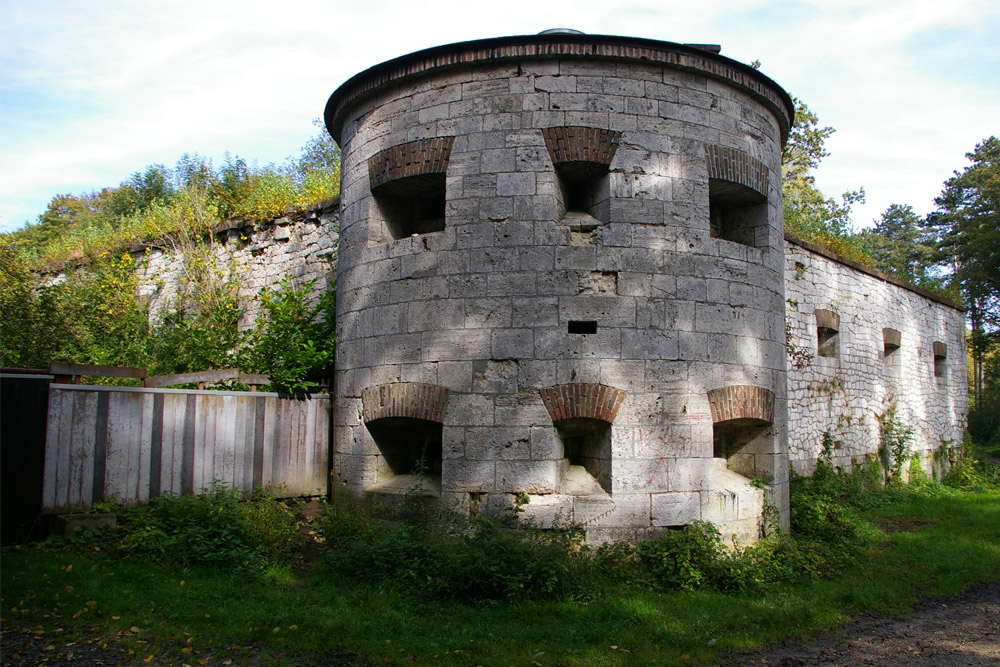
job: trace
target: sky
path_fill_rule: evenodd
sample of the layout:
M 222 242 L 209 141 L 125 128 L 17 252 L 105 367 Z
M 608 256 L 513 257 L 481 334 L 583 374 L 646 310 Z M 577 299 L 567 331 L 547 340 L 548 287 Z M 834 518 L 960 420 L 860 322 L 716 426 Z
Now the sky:
M 676 42 L 721 44 L 723 55 L 742 62 L 761 61 L 761 71 L 807 104 L 834 133 L 826 143 L 830 154 L 816 171 L 817 185 L 829 198 L 864 187 L 868 200 L 853 210 L 856 227 L 870 226 L 891 203 L 909 204 L 920 214 L 930 213 L 946 179 L 969 164 L 964 155 L 1000 128 L 1000 4 L 993 0 L 848 0 L 767 2 L 755 0 L 507 0 L 492 3 L 444 0 L 237 0 L 0 0 L 0 231 L 12 231 L 37 218 L 54 195 L 86 193 L 117 185 L 150 164 L 174 166 L 183 153 L 197 153 L 221 164 L 227 152 L 262 164 L 284 162 L 320 131 L 315 125 L 330 94 L 351 76 L 380 62 L 428 47 L 480 38 L 537 33 L 548 28 L 571 28 L 592 34 L 621 35 Z

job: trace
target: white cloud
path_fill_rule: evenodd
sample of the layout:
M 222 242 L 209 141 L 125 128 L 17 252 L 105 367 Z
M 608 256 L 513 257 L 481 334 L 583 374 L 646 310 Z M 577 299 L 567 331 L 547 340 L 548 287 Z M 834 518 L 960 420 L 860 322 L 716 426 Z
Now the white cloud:
M 724 55 L 746 62 L 761 59 L 764 72 L 805 101 L 837 132 L 828 143 L 832 154 L 818 171 L 818 182 L 829 196 L 864 185 L 871 201 L 855 219 L 866 223 L 892 202 L 911 203 L 920 211 L 929 210 L 944 178 L 964 165 L 963 154 L 992 132 L 1000 112 L 1000 59 L 993 44 L 1000 31 L 1000 10 L 984 0 L 926 1 L 705 2 L 696 7 L 687 2 L 568 0 L 543 3 L 516 0 L 488 5 L 450 0 L 428 3 L 400 0 L 340 3 L 317 0 L 279 3 L 256 1 L 230 2 L 80 3 L 39 0 L 0 4 L 0 228 L 12 228 L 40 213 L 53 195 L 114 185 L 151 162 L 172 164 L 184 151 L 220 158 L 224 150 L 266 162 L 293 155 L 315 130 L 309 121 L 321 114 L 328 94 L 353 74 L 390 58 L 438 44 L 495 36 L 534 33 L 550 27 L 573 27 L 590 33 L 619 34 L 672 41 L 722 43 Z

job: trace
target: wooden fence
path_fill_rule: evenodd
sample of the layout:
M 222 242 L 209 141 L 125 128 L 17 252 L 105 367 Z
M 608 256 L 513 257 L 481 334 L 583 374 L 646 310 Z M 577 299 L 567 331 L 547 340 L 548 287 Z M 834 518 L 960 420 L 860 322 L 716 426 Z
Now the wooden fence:
M 168 492 L 173 494 L 196 493 L 221 481 L 230 488 L 247 491 L 264 486 L 276 487 L 286 497 L 326 494 L 328 481 L 330 404 L 328 395 L 298 400 L 271 393 L 51 384 L 48 411 L 42 507 L 44 513 L 66 512 L 111 497 L 127 502 L 142 502 Z

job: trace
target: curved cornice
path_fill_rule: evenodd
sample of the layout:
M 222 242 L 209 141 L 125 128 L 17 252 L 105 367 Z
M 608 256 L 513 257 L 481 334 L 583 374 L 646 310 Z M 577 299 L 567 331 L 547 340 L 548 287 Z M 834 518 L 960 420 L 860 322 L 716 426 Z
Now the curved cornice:
M 386 86 L 413 77 L 426 76 L 432 72 L 470 65 L 523 59 L 568 58 L 617 60 L 658 64 L 666 67 L 699 74 L 725 82 L 748 93 L 769 108 L 777 120 L 781 131 L 782 143 L 786 140 L 794 114 L 794 106 L 788 94 L 771 79 L 747 65 L 695 46 L 648 39 L 614 36 L 558 33 L 554 34 L 491 38 L 439 46 L 419 51 L 387 61 L 359 73 L 340 86 L 329 98 L 324 113 L 326 128 L 339 144 L 346 114 L 356 104 Z

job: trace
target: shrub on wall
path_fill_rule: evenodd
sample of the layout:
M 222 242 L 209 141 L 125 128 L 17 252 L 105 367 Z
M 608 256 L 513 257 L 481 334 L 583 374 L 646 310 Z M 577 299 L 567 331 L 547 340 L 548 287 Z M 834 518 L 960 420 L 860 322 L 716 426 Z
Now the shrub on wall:
M 181 292 L 169 311 L 151 327 L 144 309 L 136 298 L 137 277 L 134 257 L 127 253 L 115 257 L 105 254 L 92 258 L 86 269 L 70 273 L 60 282 L 40 286 L 23 251 L 0 246 L 0 366 L 47 368 L 51 362 L 144 367 L 152 375 L 239 367 L 245 372 L 270 375 L 273 390 L 301 397 L 326 378 L 333 359 L 335 342 L 335 292 L 312 295 L 315 280 L 298 285 L 287 275 L 276 288 L 263 290 L 255 297 L 261 301 L 261 312 L 254 330 L 240 330 L 240 319 L 249 302 L 239 294 L 234 267 L 218 267 L 208 245 L 187 242 L 184 253 L 185 262 Z
M 323 292 L 315 301 L 309 298 L 316 281 L 310 280 L 296 286 L 291 276 L 284 276 L 276 290 L 264 289 L 260 294 L 262 311 L 257 323 L 257 327 L 241 356 L 240 367 L 250 372 L 267 373 L 274 388 L 280 392 L 298 396 L 306 394 L 320 381 L 328 377 L 334 358 L 336 291 Z
M 38 267 L 60 262 L 77 261 L 102 252 L 117 253 L 131 244 L 183 233 L 194 234 L 204 232 L 230 216 L 269 221 L 289 211 L 336 198 L 339 194 L 339 149 L 324 130 L 303 147 L 298 160 L 289 159 L 284 165 L 269 164 L 262 166 L 227 154 L 224 164 L 217 170 L 208 159 L 192 154 L 183 154 L 174 169 L 152 164 L 142 172 L 137 172 L 118 186 L 78 195 L 65 194 L 54 197 L 37 221 L 14 233 L 0 235 L 0 245 L 27 249 Z
M 0 327 L 0 365 L 46 367 L 54 361 L 101 365 L 144 366 L 149 361 L 148 348 L 149 329 L 145 313 L 135 301 L 136 278 L 133 258 L 127 252 L 117 257 L 106 253 L 91 258 L 88 271 L 71 273 L 61 282 L 39 286 L 17 250 L 3 249 L 4 280 L 0 292 L 0 306 L 3 312 Z

